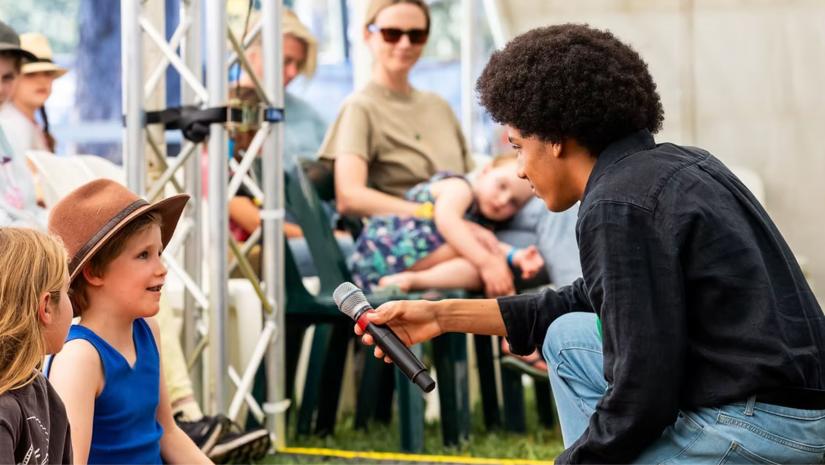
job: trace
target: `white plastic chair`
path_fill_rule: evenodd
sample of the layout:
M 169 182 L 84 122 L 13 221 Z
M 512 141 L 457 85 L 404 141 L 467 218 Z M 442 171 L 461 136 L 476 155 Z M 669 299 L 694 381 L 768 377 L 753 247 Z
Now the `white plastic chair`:
M 90 181 L 101 178 L 111 179 L 122 184 L 125 180 L 125 175 L 121 167 L 99 156 L 87 155 L 58 156 L 48 151 L 30 150 L 25 154 L 37 170 L 45 205 L 49 208 L 71 191 Z
M 76 157 L 64 156 L 58 156 L 46 151 L 37 151 L 29 150 L 25 154 L 37 171 L 44 202 L 48 208 L 52 207 L 58 200 L 74 189 L 94 178 L 92 172 L 81 162 Z
M 91 155 L 77 155 L 76 157 L 79 162 L 83 164 L 86 169 L 91 173 L 94 179 L 101 178 L 106 178 L 111 179 L 122 184 L 126 182 L 124 170 L 119 166 L 108 160 L 99 156 Z

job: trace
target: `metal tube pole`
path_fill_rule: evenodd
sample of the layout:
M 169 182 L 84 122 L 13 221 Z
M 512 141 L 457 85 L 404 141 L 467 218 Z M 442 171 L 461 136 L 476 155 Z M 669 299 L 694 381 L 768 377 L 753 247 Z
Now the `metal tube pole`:
M 194 225 L 184 251 L 184 269 L 197 285 L 202 286 L 203 237 L 202 232 L 202 190 L 201 167 L 199 149 L 202 145 L 196 145 L 194 156 L 188 157 L 184 167 L 184 179 L 187 192 L 191 197 L 186 213 L 187 217 L 192 220 Z M 181 44 L 181 52 L 185 66 L 202 80 L 201 39 L 201 15 L 200 0 L 182 0 L 180 4 L 181 9 L 180 18 L 189 24 Z M 191 293 L 184 293 L 183 346 L 186 354 L 192 354 L 197 343 L 196 318 L 196 301 Z M 192 374 L 193 390 L 201 405 L 204 405 L 203 378 L 202 364 L 198 364 Z M 181 99 L 183 105 L 196 104 L 197 94 L 182 79 L 181 84 Z
M 209 164 L 208 222 L 209 226 L 209 292 L 211 308 L 210 319 L 210 351 L 211 379 L 213 383 L 211 409 L 213 413 L 225 412 L 226 390 L 225 380 L 227 363 L 226 346 L 226 311 L 228 303 L 228 274 L 227 269 L 228 245 L 228 223 L 226 194 L 228 165 L 227 160 L 227 149 L 224 126 L 220 123 L 212 123 L 210 127 L 210 135 L 208 144 Z M 221 106 L 226 99 L 227 89 L 227 77 L 225 63 L 225 44 L 226 14 L 224 1 L 210 0 L 206 3 L 207 57 L 207 70 L 208 106 L 213 107 Z
M 504 21 L 501 10 L 500 0 L 483 0 L 485 13 L 493 39 L 494 47 L 498 49 L 504 46 L 511 34 L 507 26 Z
M 473 54 L 475 42 L 474 35 L 474 0 L 462 0 L 461 5 L 462 10 L 461 21 L 461 36 L 460 40 L 461 48 L 461 120 L 468 151 L 473 152 L 473 132 L 474 104 L 473 97 L 474 83 Z
M 353 76 L 353 83 L 356 90 L 360 89 L 370 81 L 372 72 L 372 58 L 368 47 L 363 39 L 364 24 L 368 2 L 364 1 L 352 2 L 352 20 L 349 27 L 350 27 L 349 35 L 352 39 L 351 44 L 351 52 Z
M 140 4 L 139 0 L 121 0 L 121 49 L 122 71 L 122 108 L 124 113 L 123 164 L 125 170 L 127 187 L 137 194 L 142 195 L 145 189 L 145 179 L 143 125 L 144 120 L 143 103 L 143 69 L 141 32 L 139 24 Z
M 275 324 L 275 334 L 268 352 L 266 367 L 268 383 L 268 405 L 273 406 L 281 404 L 285 397 L 285 334 L 283 258 L 284 237 L 283 232 L 284 210 L 283 167 L 283 124 L 273 124 L 263 150 L 264 206 L 261 216 L 264 231 L 263 254 L 263 275 L 266 286 L 266 296 L 275 311 L 267 316 L 267 320 Z M 274 107 L 283 107 L 284 100 L 282 67 L 283 59 L 281 26 L 282 6 L 280 1 L 264 1 L 262 7 L 262 48 L 264 60 L 264 87 Z M 268 420 L 268 429 L 275 434 L 276 447 L 286 446 L 286 412 L 275 408 Z

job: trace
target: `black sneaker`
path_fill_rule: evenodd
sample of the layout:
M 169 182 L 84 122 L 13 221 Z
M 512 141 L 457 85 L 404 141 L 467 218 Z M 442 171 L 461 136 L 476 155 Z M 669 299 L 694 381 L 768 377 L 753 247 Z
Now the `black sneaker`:
M 224 432 L 228 429 L 229 423 L 227 418 L 222 416 L 203 416 L 200 420 L 192 421 L 183 420 L 182 415 L 175 415 L 175 421 L 182 431 L 187 434 L 198 447 L 205 453 L 209 453 L 216 444 Z
M 232 423 L 232 425 L 220 438 L 217 443 L 207 455 L 215 464 L 232 463 L 248 463 L 262 459 L 266 455 L 270 448 L 271 444 L 269 433 L 266 429 L 261 428 L 245 431 L 241 431 L 237 424 Z

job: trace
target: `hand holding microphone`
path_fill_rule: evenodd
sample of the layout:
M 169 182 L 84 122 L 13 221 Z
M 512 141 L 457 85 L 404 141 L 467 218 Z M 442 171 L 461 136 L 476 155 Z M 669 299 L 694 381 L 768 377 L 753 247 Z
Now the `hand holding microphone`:
M 425 392 L 429 392 L 434 389 L 435 383 L 421 362 L 407 347 L 389 327 L 385 325 L 374 324 L 366 317 L 367 313 L 373 310 L 362 291 L 352 283 L 346 282 L 337 287 L 332 296 L 340 310 L 356 322 L 362 331 L 370 334 L 384 353 L 389 356 L 402 372 Z

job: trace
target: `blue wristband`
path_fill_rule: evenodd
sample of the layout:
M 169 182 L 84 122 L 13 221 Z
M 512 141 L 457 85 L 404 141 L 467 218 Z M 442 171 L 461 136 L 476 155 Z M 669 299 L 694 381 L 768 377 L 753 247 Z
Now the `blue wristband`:
M 506 259 L 509 266 L 514 266 L 513 262 L 514 254 L 515 254 L 517 250 L 515 247 L 511 248 L 507 255 Z

